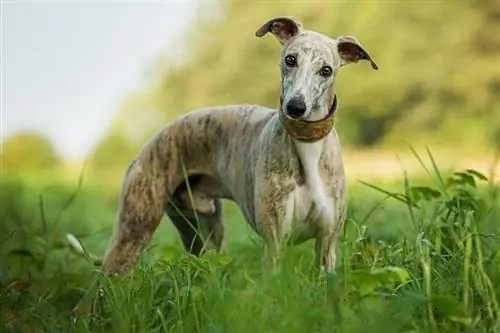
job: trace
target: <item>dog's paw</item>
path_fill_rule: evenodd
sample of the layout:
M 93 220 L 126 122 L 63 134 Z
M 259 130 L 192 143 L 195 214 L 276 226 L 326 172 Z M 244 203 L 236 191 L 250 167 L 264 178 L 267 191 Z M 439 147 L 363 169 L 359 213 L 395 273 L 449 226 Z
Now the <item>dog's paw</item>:
M 322 265 L 319 270 L 319 275 L 320 279 L 325 279 L 327 280 L 331 278 L 337 277 L 337 274 L 335 270 L 326 270 L 324 266 Z

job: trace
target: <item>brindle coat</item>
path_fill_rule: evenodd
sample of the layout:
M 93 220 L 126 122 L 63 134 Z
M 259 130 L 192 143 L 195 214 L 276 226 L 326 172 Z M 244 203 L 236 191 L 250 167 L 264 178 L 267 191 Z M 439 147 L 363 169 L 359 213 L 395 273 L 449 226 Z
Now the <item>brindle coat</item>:
M 200 109 L 181 116 L 156 133 L 135 158 L 127 171 L 122 190 L 116 230 L 103 264 L 105 272 L 112 274 L 124 274 L 134 266 L 141 252 L 147 245 L 165 213 L 169 216 L 179 233 L 185 248 L 197 256 L 207 249 L 220 250 L 223 242 L 223 228 L 221 199 L 232 199 L 240 208 L 249 224 L 265 241 L 271 263 L 275 267 L 280 245 L 290 237 L 296 237 L 296 242 L 316 238 L 317 264 L 332 272 L 335 266 L 335 242 L 344 223 L 346 212 L 346 184 L 339 139 L 334 128 L 314 143 L 300 142 L 296 133 L 287 132 L 280 121 L 279 111 L 289 115 L 291 99 L 301 98 L 304 106 L 302 116 L 293 115 L 299 121 L 317 121 L 327 115 L 335 97 L 334 80 L 337 69 L 348 63 L 365 59 L 371 62 L 373 69 L 378 68 L 369 55 L 353 37 L 331 39 L 316 32 L 303 30 L 301 22 L 289 17 L 279 17 L 266 22 L 255 34 L 259 37 L 271 32 L 283 46 L 283 59 L 292 52 L 298 63 L 281 60 L 282 92 L 280 109 L 276 110 L 257 105 L 233 105 Z M 190 190 L 186 185 L 187 178 Z

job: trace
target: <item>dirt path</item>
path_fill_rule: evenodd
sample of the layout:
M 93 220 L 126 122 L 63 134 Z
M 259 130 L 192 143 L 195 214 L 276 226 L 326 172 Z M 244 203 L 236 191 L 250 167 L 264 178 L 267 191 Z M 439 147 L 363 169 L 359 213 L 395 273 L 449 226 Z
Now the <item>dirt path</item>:
M 348 149 L 343 149 L 343 155 L 346 171 L 351 179 L 361 177 L 377 178 L 388 179 L 401 177 L 405 169 L 409 175 L 416 173 L 426 172 L 415 155 L 408 149 L 389 151 L 391 150 L 351 151 Z M 494 175 L 494 179 L 500 180 L 500 163 L 494 166 L 495 158 L 494 153 L 488 154 L 479 154 L 473 155 L 460 153 L 460 152 L 445 151 L 443 152 L 433 152 L 433 157 L 440 171 L 446 172 L 452 170 L 474 169 L 488 176 Z M 418 151 L 419 156 L 423 161 L 427 168 L 432 169 L 432 163 L 424 149 Z M 463 158 L 465 154 L 468 158 Z

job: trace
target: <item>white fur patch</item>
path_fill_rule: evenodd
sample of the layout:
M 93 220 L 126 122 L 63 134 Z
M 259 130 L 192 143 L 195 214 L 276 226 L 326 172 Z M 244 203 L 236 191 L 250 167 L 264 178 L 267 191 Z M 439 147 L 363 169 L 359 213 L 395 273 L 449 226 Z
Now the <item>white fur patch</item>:
M 326 190 L 321 178 L 319 170 L 319 162 L 322 155 L 325 141 L 321 140 L 313 143 L 306 143 L 296 142 L 297 152 L 304 168 L 305 184 L 297 188 L 291 193 L 287 203 L 286 219 L 290 233 L 300 238 L 304 237 L 309 238 L 313 236 L 313 229 L 307 226 L 313 225 L 317 228 L 328 230 L 333 229 L 335 221 L 335 209 L 333 199 L 326 194 Z M 304 222 L 313 204 L 315 209 L 312 215 L 313 220 L 306 225 Z

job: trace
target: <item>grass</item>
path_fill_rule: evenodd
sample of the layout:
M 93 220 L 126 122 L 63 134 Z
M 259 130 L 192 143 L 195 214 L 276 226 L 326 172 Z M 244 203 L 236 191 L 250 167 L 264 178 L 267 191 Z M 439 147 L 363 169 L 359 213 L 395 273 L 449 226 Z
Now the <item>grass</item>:
M 340 244 L 337 274 L 325 277 L 316 275 L 313 265 L 313 246 L 311 242 L 287 249 L 282 269 L 276 277 L 263 274 L 260 263 L 262 243 L 245 224 L 235 205 L 225 205 L 228 245 L 225 254 L 209 253 L 198 259 L 183 252 L 173 228 L 165 219 L 134 271 L 129 276 L 109 278 L 100 275 L 81 257 L 68 251 L 65 233 L 75 233 L 92 252 L 103 254 L 115 219 L 118 193 L 101 189 L 99 185 L 86 182 L 80 187 L 52 180 L 54 187 L 46 191 L 46 183 L 5 176 L 0 185 L 1 250 L 0 281 L 2 324 L 5 332 L 329 332 L 499 332 L 500 255 L 498 218 L 499 214 L 498 190 L 495 183 L 473 170 L 442 174 L 429 155 L 429 162 L 423 163 L 424 177 L 381 183 L 352 183 L 349 188 L 349 211 L 347 225 Z M 102 316 L 89 318 L 73 318 L 71 310 L 85 293 L 94 274 L 103 282 L 105 295 Z

